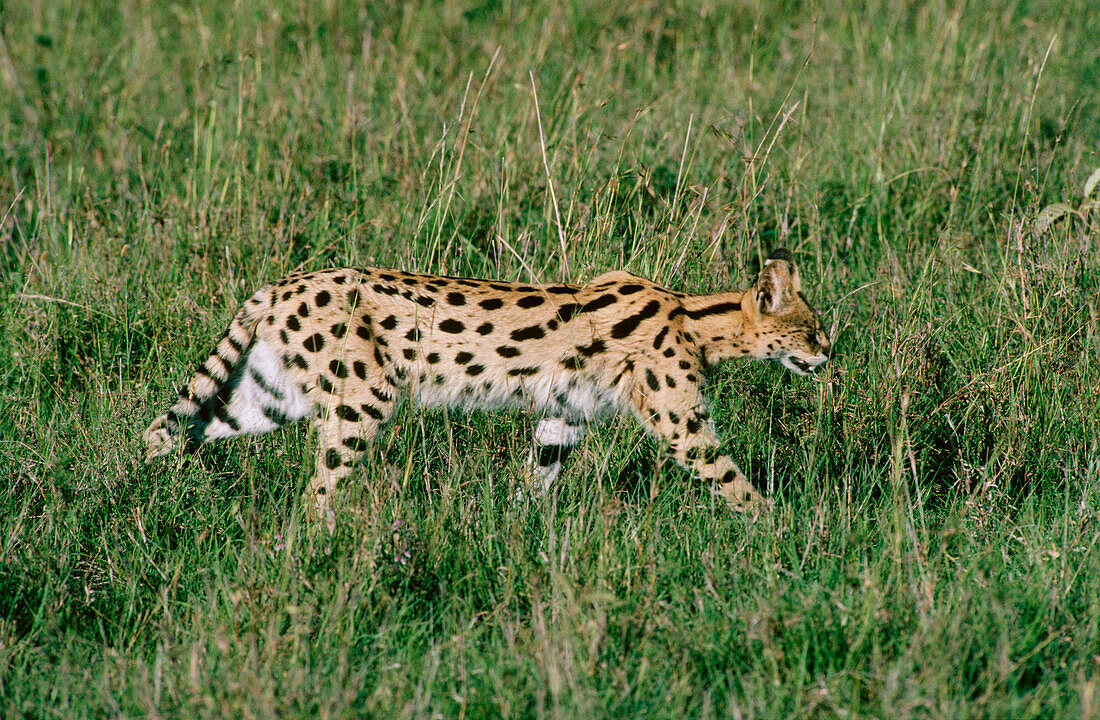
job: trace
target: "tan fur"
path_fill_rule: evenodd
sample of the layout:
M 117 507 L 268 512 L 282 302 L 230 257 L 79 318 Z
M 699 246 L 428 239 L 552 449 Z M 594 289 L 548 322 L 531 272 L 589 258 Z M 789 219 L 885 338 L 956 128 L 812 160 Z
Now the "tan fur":
M 371 268 L 348 268 L 292 275 L 260 290 L 244 306 L 213 353 L 184 388 L 171 411 L 155 420 L 145 432 L 149 458 L 171 451 L 182 437 L 198 442 L 250 432 L 263 432 L 305 415 L 312 407 L 320 445 L 310 489 L 330 528 L 333 521 L 331 495 L 406 394 L 419 404 L 483 408 L 517 405 L 542 415 L 530 461 L 548 485 L 589 422 L 622 411 L 633 415 L 673 456 L 738 508 L 754 507 L 761 498 L 730 457 L 722 453 L 701 392 L 706 366 L 743 356 L 780 361 L 794 372 L 808 374 L 828 358 L 830 346 L 817 315 L 802 297 L 798 274 L 788 251 L 775 251 L 750 290 L 686 296 L 625 272 L 608 273 L 583 286 L 527 284 L 434 276 Z

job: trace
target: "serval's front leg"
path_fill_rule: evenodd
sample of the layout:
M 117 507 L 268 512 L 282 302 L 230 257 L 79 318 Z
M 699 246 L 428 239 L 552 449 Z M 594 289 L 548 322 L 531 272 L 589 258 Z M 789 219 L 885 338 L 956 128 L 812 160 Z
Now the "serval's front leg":
M 632 409 L 646 430 L 665 446 L 669 455 L 678 463 L 691 471 L 708 485 L 713 492 L 727 500 L 734 509 L 743 512 L 757 510 L 764 504 L 764 499 L 732 459 L 721 451 L 720 443 L 698 388 L 672 388 L 659 386 L 657 391 L 648 383 L 644 386 L 636 387 L 631 399 Z

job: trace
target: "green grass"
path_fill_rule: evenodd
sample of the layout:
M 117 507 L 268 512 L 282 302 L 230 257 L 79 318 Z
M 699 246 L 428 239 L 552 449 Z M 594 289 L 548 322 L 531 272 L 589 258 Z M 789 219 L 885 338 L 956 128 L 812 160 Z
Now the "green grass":
M 340 3 L 77 3 L 32 1 L 0 4 L 0 716 L 11 717 L 822 717 L 1097 717 L 1100 713 L 1100 446 L 1100 214 L 1086 207 L 1033 234 L 1038 211 L 1055 201 L 1080 206 L 1082 184 L 1100 163 L 1099 14 L 1091 2 L 917 3 L 545 3 Z M 655 464 L 654 446 L 628 421 L 608 423 L 587 438 L 548 503 L 515 508 L 508 501 L 533 422 L 521 414 L 400 413 L 341 501 L 340 528 L 331 539 L 309 525 L 300 501 L 314 452 L 304 426 L 144 466 L 139 438 L 253 289 L 292 269 L 367 264 L 512 279 L 579 281 L 621 267 L 691 292 L 745 285 L 759 256 L 781 243 L 794 249 L 809 293 L 835 338 L 835 358 L 819 384 L 758 363 L 731 364 L 713 375 L 708 395 L 730 454 L 776 495 L 775 512 L 752 524 L 716 505 L 677 468 Z

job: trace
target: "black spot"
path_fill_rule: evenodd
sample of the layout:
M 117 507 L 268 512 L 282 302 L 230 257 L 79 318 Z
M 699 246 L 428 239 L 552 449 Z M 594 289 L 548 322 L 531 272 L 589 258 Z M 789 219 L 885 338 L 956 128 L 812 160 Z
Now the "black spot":
M 577 346 L 578 352 L 587 357 L 590 357 L 596 354 L 606 351 L 606 344 L 601 340 L 596 340 L 589 345 L 585 346 Z
M 328 469 L 334 469 L 338 467 L 342 464 L 342 459 L 339 452 L 335 449 L 331 448 L 326 452 L 325 459 L 325 464 Z
M 554 294 L 574 294 L 577 289 L 566 286 L 549 286 L 544 288 L 547 293 Z
M 438 385 L 443 385 L 445 382 L 445 378 L 443 375 L 437 374 L 434 379 L 435 384 Z
M 489 287 L 494 290 L 502 292 L 513 292 L 513 287 L 509 285 L 497 284 L 489 284 Z
M 384 392 L 377 387 L 371 386 L 370 389 L 371 393 L 379 400 L 383 402 L 388 402 L 392 400 L 392 396 Z
M 385 359 L 379 347 L 375 347 L 373 356 L 375 361 L 378 366 L 384 366 L 386 363 Z
M 376 292 L 382 294 L 391 295 L 395 295 L 399 293 L 399 289 L 394 287 L 378 284 L 373 284 L 372 289 Z M 350 292 L 349 294 L 349 304 L 350 302 Z
M 429 364 L 437 364 L 440 360 L 440 355 L 435 352 L 427 354 L 426 359 Z
M 736 302 L 723 302 L 717 304 L 692 311 L 686 311 L 686 314 L 693 319 L 698 319 L 712 315 L 740 311 L 741 307 L 740 303 Z
M 547 325 L 548 329 L 552 331 L 557 329 L 559 323 L 556 318 L 552 318 L 547 321 Z
M 340 359 L 335 359 L 330 362 L 329 369 L 338 378 L 342 379 L 347 377 L 348 373 L 345 365 Z
M 289 300 L 290 296 L 291 298 L 293 294 L 291 291 L 287 291 L 282 294 L 282 298 L 280 298 L 284 301 Z
M 415 349 L 409 348 L 405 348 L 402 352 L 403 356 L 408 360 L 414 360 L 416 357 L 416 353 Z
M 680 416 L 673 411 L 668 411 L 668 417 L 671 423 L 675 424 L 679 424 L 680 420 Z
M 615 295 L 609 293 L 600 296 L 591 301 L 580 305 L 573 303 L 565 304 L 559 307 L 557 312 L 556 317 L 563 322 L 567 322 L 577 314 L 593 312 L 615 303 L 617 299 Z
M 249 373 L 254 382 L 265 392 L 273 397 L 277 400 L 284 400 L 284 394 L 277 388 L 270 384 L 264 376 L 254 367 L 248 367 Z
M 479 364 L 471 365 L 466 369 L 467 374 L 471 376 L 475 376 L 480 374 L 484 371 L 485 367 Z
M 620 286 L 618 290 L 619 294 L 626 296 L 636 293 L 644 289 L 644 286 L 637 284 L 628 284 Z
M 489 334 L 493 331 L 494 327 L 491 323 L 486 322 L 480 325 L 476 329 L 477 333 L 484 336 Z
M 697 320 L 701 318 L 705 318 L 709 315 L 715 315 L 727 312 L 739 312 L 741 308 L 741 302 L 717 302 L 711 306 L 694 310 L 685 310 L 681 307 L 673 308 L 669 315 L 669 321 L 679 315 L 686 315 L 693 320 Z
M 387 273 L 383 273 L 379 275 L 381 280 L 388 282 L 393 282 L 397 279 L 394 275 Z
M 345 275 L 337 275 L 332 279 L 335 284 L 344 284 L 347 279 Z
M 363 413 L 376 420 L 383 420 L 384 416 L 383 412 L 369 404 L 361 403 L 360 407 Z
M 572 446 L 554 445 L 547 445 L 538 447 L 537 456 L 537 462 L 542 467 L 546 467 L 563 462 L 569 455 L 572 449 Z
M 325 392 L 329 394 L 336 394 L 336 389 L 334 385 L 324 374 L 318 376 L 317 384 Z
M 659 389 L 659 384 L 657 379 L 655 375 L 648 367 L 645 371 L 645 376 L 647 384 L 650 388 L 655 391 Z
M 300 323 L 297 316 L 292 314 L 287 317 L 285 325 L 287 329 L 296 332 L 300 330 Z
M 660 348 L 669 330 L 669 326 L 664 326 L 660 331 L 655 338 L 653 344 L 653 348 L 656 350 Z
M 303 301 L 299 306 L 297 311 L 300 316 L 304 317 L 308 317 L 310 312 L 308 305 Z
M 686 375 L 686 380 L 691 383 L 695 383 L 696 381 L 696 375 L 690 373 Z
M 229 414 L 228 409 L 224 403 L 228 401 L 228 398 L 222 399 L 219 397 L 219 403 L 214 410 L 214 416 L 219 420 L 230 427 L 235 432 L 240 431 L 240 425 L 236 418 Z M 219 391 L 219 396 L 222 394 Z
M 275 321 L 275 316 L 273 315 L 268 315 L 265 319 L 266 324 L 269 325 L 273 325 Z
M 679 367 L 682 369 L 686 370 L 691 368 L 691 363 L 685 360 L 680 360 L 679 363 Z
M 479 306 L 488 311 L 500 309 L 504 304 L 502 300 L 498 298 L 489 298 L 479 302 Z
M 463 351 L 458 353 L 455 357 L 455 361 L 457 364 L 464 365 L 468 363 L 473 359 L 473 355 L 471 353 Z
M 701 424 L 698 418 L 693 416 L 688 418 L 686 424 L 687 430 L 689 434 L 694 434 L 698 433 L 701 427 Z
M 284 365 L 288 368 L 292 366 L 305 370 L 309 367 L 308 363 L 300 354 L 296 354 L 288 358 L 284 358 Z
M 537 374 L 539 371 L 539 367 L 522 367 L 520 368 L 513 368 L 508 371 L 508 375 L 514 377 L 523 377 Z
M 735 471 L 730 468 L 723 476 L 720 481 L 721 484 L 725 484 L 730 483 L 734 481 L 736 477 Z
M 347 332 L 347 327 L 345 323 L 340 322 L 333 325 L 330 329 L 330 331 L 336 338 L 341 339 L 345 337 Z
M 565 357 L 561 362 L 562 366 L 570 370 L 576 370 L 583 369 L 586 361 L 582 358 L 578 356 Z
M 405 335 L 405 339 L 414 342 L 419 342 L 421 339 L 421 334 L 418 328 L 413 328 Z
M 658 301 L 652 300 L 641 310 L 635 314 L 624 319 L 612 326 L 611 331 L 611 337 L 618 339 L 623 338 L 628 336 L 635 331 L 641 322 L 652 317 L 658 312 L 660 305 Z
M 364 325 L 360 325 L 356 331 L 357 336 L 364 340 L 370 340 L 372 336 L 371 330 L 368 326 Z
M 521 351 L 517 348 L 513 346 L 508 346 L 507 345 L 496 348 L 496 352 L 501 356 L 507 358 L 515 357 L 520 355 Z
M 229 344 L 238 356 L 243 350 L 243 346 L 230 335 L 226 334 L 225 339 Z M 811 336 L 810 343 L 815 342 Z
M 673 348 L 669 347 L 664 351 L 663 355 L 667 358 L 671 358 L 675 355 L 675 351 Z
M 517 307 L 528 309 L 536 307 L 545 303 L 545 298 L 538 295 L 533 295 L 520 298 L 517 302 Z
M 465 325 L 460 321 L 453 319 L 446 319 L 439 324 L 439 330 L 452 334 L 457 334 L 462 333 L 465 329 Z
M 670 376 L 666 374 L 665 379 L 666 385 L 670 388 L 675 388 L 676 384 L 675 379 Z
M 568 303 L 558 307 L 555 318 L 563 322 L 567 322 L 578 313 L 580 312 L 582 306 L 575 303 Z
M 330 293 L 326 290 L 322 290 L 315 296 L 314 301 L 317 307 L 323 307 L 330 303 L 331 297 Z
M 281 329 L 279 332 L 280 339 L 283 344 L 289 344 L 289 337 L 285 330 Z
M 353 361 L 353 370 L 355 374 L 359 379 L 364 380 L 366 379 L 366 375 L 367 367 L 365 363 L 359 360 Z
M 345 404 L 341 404 L 336 407 L 335 412 L 340 419 L 350 422 L 358 422 L 360 419 L 360 415 L 356 410 Z
M 319 333 L 315 333 L 303 341 L 303 347 L 310 352 L 318 352 L 324 348 L 325 344 L 325 338 Z
M 423 295 L 417 298 L 416 302 L 420 305 L 424 307 L 432 307 L 435 303 L 435 299 L 429 296 Z
M 581 307 L 581 312 L 588 313 L 601 309 L 617 302 L 617 298 L 612 294 L 608 293 L 598 297 L 593 300 L 586 303 Z
M 511 338 L 516 341 L 522 341 L 542 338 L 545 336 L 545 332 L 540 325 L 534 325 L 514 331 L 511 334 Z
M 356 436 L 352 436 L 343 439 L 342 443 L 354 452 L 364 452 L 368 447 L 367 442 L 361 438 Z
M 397 326 L 398 322 L 394 315 L 390 315 L 386 318 L 380 322 L 380 326 L 384 329 L 389 330 L 393 330 Z
M 625 375 L 633 370 L 634 364 L 632 360 L 626 360 L 623 364 L 623 366 L 612 382 L 612 386 L 617 386 Z
M 289 418 L 279 409 L 275 407 L 263 406 L 262 411 L 263 415 L 277 426 L 281 426 L 289 422 Z
M 464 294 L 459 292 L 449 292 L 446 297 L 448 304 L 455 306 L 461 306 L 466 304 L 466 298 Z

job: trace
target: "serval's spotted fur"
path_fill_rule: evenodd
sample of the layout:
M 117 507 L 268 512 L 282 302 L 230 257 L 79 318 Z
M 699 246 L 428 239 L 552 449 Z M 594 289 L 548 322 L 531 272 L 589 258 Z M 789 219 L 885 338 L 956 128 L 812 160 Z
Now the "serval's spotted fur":
M 294 274 L 265 287 L 245 303 L 214 350 L 180 392 L 176 403 L 143 433 L 150 458 L 168 453 L 183 440 L 195 444 L 246 433 L 262 433 L 312 415 L 321 444 L 309 489 L 330 529 L 333 523 L 332 496 L 406 393 L 421 405 L 481 408 L 517 405 L 540 415 L 527 464 L 546 488 L 554 480 L 571 448 L 581 439 L 589 422 L 622 411 L 633 415 L 671 454 L 738 508 L 753 507 L 761 498 L 731 458 L 722 453 L 701 392 L 705 369 L 715 363 L 742 356 L 776 360 L 798 374 L 808 374 L 828 359 L 831 348 L 818 316 L 805 300 L 790 252 L 773 251 L 751 289 L 698 296 L 673 292 L 627 272 L 611 272 L 583 285 L 540 285 L 427 275 L 372 268 L 348 268 Z

